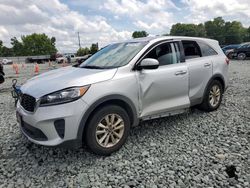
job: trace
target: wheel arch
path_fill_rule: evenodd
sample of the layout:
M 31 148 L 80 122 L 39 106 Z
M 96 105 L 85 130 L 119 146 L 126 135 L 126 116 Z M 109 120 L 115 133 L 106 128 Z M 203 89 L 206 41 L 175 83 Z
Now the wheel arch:
M 97 110 L 102 107 L 106 105 L 111 105 L 109 104 L 117 105 L 123 108 L 127 112 L 131 122 L 131 126 L 137 125 L 139 122 L 139 120 L 137 116 L 137 111 L 133 103 L 129 98 L 122 95 L 115 94 L 113 95 L 106 96 L 104 97 L 99 99 L 89 107 L 87 111 L 84 114 L 81 120 L 78 130 L 77 135 L 77 139 L 82 141 L 83 135 L 85 131 L 86 125 L 87 125 L 90 118 L 95 112 Z
M 217 80 L 222 84 L 223 92 L 224 94 L 225 88 L 225 81 L 224 77 L 220 74 L 216 74 L 212 76 L 208 82 L 205 88 L 203 95 L 203 100 L 206 93 L 208 87 L 211 83 L 212 81 Z

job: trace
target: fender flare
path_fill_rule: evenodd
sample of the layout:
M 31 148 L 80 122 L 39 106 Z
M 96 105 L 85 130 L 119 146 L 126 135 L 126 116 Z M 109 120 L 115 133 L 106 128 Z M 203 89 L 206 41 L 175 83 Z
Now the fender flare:
M 137 115 L 137 111 L 133 103 L 129 98 L 122 95 L 117 94 L 113 94 L 101 98 L 99 99 L 91 105 L 89 107 L 85 113 L 84 114 L 79 125 L 77 135 L 77 140 L 81 141 L 82 142 L 83 135 L 85 127 L 86 124 L 89 118 L 92 113 L 96 109 L 101 105 L 106 102 L 114 100 L 118 100 L 123 102 L 130 108 L 133 121 L 132 123 L 131 121 L 131 126 L 137 125 L 139 124 L 139 120 Z
M 205 88 L 203 95 L 202 101 L 203 101 L 207 90 L 209 85 L 210 85 L 213 80 L 215 80 L 219 78 L 220 80 L 218 81 L 222 81 L 223 92 L 224 94 L 225 88 L 225 81 L 224 77 L 220 74 L 216 74 L 212 76 L 208 82 Z

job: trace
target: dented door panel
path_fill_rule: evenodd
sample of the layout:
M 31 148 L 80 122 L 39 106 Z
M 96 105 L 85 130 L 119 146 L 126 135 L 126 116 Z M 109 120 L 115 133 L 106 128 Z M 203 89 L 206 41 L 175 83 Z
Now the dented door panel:
M 188 95 L 188 71 L 187 67 L 185 63 L 176 64 L 161 66 L 157 69 L 153 70 L 143 70 L 137 73 L 140 91 L 139 93 L 141 114 L 140 113 L 140 117 L 142 117 L 179 109 L 190 107 L 190 103 Z

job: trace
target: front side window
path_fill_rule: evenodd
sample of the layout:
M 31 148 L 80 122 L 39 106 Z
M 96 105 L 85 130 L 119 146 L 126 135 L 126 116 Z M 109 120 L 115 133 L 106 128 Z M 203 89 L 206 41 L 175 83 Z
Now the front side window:
M 132 58 L 148 43 L 144 41 L 145 42 L 128 42 L 111 44 L 104 48 L 99 51 L 92 56 L 81 64 L 80 67 L 83 68 L 104 69 L 115 68 L 123 66 L 129 63 Z
M 202 56 L 208 56 L 217 55 L 218 54 L 213 48 L 206 44 L 202 42 L 198 42 L 199 45 L 201 50 Z
M 165 44 L 161 44 L 153 48 L 144 58 L 151 58 L 155 59 L 159 61 L 159 65 L 161 66 L 166 65 L 179 63 L 180 61 L 180 55 L 179 46 L 176 44 L 178 43 L 163 43 Z

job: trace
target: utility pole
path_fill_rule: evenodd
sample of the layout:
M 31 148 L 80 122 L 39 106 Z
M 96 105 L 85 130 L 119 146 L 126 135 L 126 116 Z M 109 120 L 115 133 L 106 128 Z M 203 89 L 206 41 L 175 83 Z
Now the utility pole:
M 79 48 L 81 48 L 80 40 L 80 36 L 78 31 L 77 34 L 78 32 L 78 36 Z

